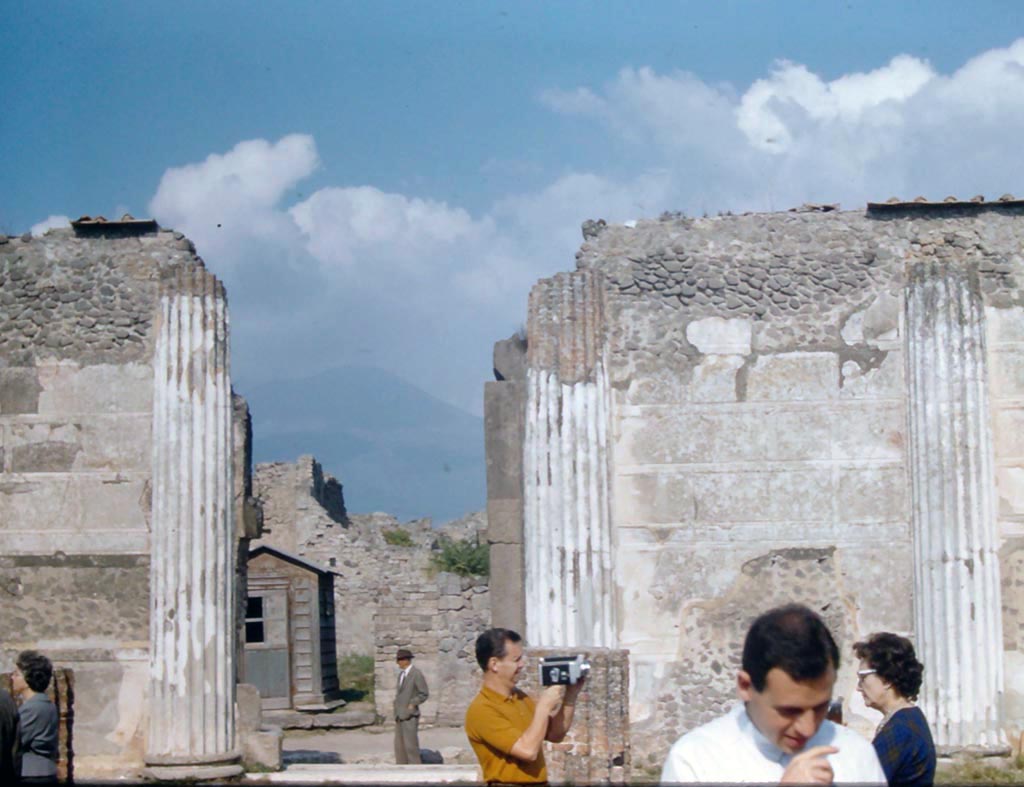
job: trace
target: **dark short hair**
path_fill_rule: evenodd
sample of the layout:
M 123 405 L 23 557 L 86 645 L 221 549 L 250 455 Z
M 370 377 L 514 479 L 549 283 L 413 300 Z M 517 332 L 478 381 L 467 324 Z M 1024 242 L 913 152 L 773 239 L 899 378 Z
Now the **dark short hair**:
M 754 688 L 759 692 L 764 690 L 768 671 L 778 667 L 796 682 L 815 679 L 825 674 L 830 666 L 839 669 L 839 651 L 834 639 L 821 617 L 803 605 L 791 604 L 770 610 L 757 618 L 747 632 L 742 655 L 742 669 L 749 675 Z
M 48 687 L 53 674 L 52 664 L 48 658 L 36 650 L 26 650 L 19 653 L 16 660 L 16 664 L 29 688 L 36 693 L 44 693 Z
M 853 649 L 858 658 L 865 661 L 875 671 L 879 678 L 890 684 L 899 695 L 909 700 L 916 700 L 920 690 L 924 668 L 923 664 L 917 659 L 914 648 L 909 639 L 890 632 L 881 632 L 870 635 L 867 640 L 855 643 Z
M 475 647 L 477 661 L 482 670 L 486 670 L 490 658 L 494 657 L 501 659 L 506 655 L 508 642 L 515 643 L 521 642 L 521 636 L 513 630 L 501 628 L 492 628 L 482 633 L 477 639 Z

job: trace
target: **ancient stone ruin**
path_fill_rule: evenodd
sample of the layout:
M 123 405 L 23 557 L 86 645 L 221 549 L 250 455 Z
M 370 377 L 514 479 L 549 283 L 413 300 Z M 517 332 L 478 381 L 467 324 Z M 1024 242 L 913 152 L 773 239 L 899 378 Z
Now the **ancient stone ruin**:
M 461 576 L 438 569 L 431 559 L 445 537 L 454 540 L 475 539 L 487 526 L 483 514 L 474 514 L 435 529 L 428 519 L 404 524 L 384 513 L 353 514 L 346 511 L 341 485 L 309 455 L 294 463 L 276 462 L 255 465 L 254 491 L 262 504 L 264 533 L 252 546 L 271 545 L 334 573 L 334 615 L 337 654 L 373 656 L 375 663 L 375 699 L 377 716 L 387 723 L 394 723 L 392 706 L 397 678 L 395 655 L 398 648 L 410 648 L 430 687 L 430 697 L 422 708 L 421 723 L 461 725 L 465 709 L 478 689 L 479 679 L 473 648 L 475 637 L 490 625 L 490 596 L 486 577 Z
M 532 646 L 628 650 L 633 762 L 643 768 L 657 766 L 673 739 L 730 707 L 743 632 L 755 614 L 781 602 L 802 601 L 820 610 L 840 637 L 843 657 L 837 692 L 845 698 L 847 721 L 868 733 L 878 720 L 856 694 L 852 643 L 877 629 L 911 635 L 927 668 L 921 703 L 942 750 L 1005 751 L 1024 726 L 1021 565 L 1024 552 L 1024 241 L 1024 201 L 998 201 L 886 203 L 847 213 L 820 207 L 793 212 L 692 219 L 674 215 L 620 226 L 588 221 L 574 271 L 537 282 L 530 296 L 526 337 L 495 346 L 496 381 L 486 386 L 489 538 L 492 544 L 494 624 L 525 628 Z
M 41 238 L 0 236 L 0 592 L 0 646 L 6 666 L 23 647 L 43 649 L 59 667 L 74 671 L 76 775 L 137 774 L 144 764 L 156 777 L 229 776 L 240 772 L 240 743 L 234 723 L 238 636 L 236 608 L 241 601 L 237 554 L 259 529 L 248 494 L 248 411 L 230 388 L 227 304 L 222 284 L 207 271 L 187 238 L 129 218 L 119 222 L 77 222 L 74 229 L 51 231 Z

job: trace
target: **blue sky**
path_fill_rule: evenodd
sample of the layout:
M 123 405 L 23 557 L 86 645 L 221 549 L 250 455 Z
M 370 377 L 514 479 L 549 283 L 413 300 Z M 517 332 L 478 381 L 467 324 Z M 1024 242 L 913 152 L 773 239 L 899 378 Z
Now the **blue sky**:
M 386 2 L 290 2 L 7 2 L 0 37 L 3 108 L 0 119 L 0 232 L 40 231 L 82 214 L 151 216 L 192 236 L 209 267 L 226 281 L 232 310 L 233 373 L 237 388 L 352 364 L 378 366 L 469 412 L 479 413 L 492 342 L 514 332 L 525 319 L 527 292 L 535 280 L 572 267 L 582 219 L 602 217 L 620 221 L 677 209 L 689 213 L 785 209 L 804 202 L 841 202 L 846 209 L 889 197 L 1024 193 L 1024 5 L 1015 0 L 906 2 Z

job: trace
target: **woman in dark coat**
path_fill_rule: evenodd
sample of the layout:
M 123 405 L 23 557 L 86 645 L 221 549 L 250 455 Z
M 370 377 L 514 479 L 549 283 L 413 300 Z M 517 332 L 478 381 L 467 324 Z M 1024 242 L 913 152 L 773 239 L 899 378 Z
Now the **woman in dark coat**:
M 20 696 L 22 701 L 19 708 L 21 760 L 21 779 L 23 783 L 56 783 L 58 751 L 58 710 L 45 693 L 53 674 L 52 663 L 38 651 L 28 650 L 20 652 L 16 661 L 16 668 L 12 676 L 12 690 Z
M 858 672 L 858 688 L 868 706 L 886 715 L 878 728 L 873 743 L 890 787 L 909 785 L 916 787 L 932 787 L 937 756 L 927 720 L 915 703 L 922 683 L 923 666 L 916 658 L 913 646 L 907 638 L 884 632 L 871 635 L 867 640 L 854 644 L 854 650 L 860 661 Z

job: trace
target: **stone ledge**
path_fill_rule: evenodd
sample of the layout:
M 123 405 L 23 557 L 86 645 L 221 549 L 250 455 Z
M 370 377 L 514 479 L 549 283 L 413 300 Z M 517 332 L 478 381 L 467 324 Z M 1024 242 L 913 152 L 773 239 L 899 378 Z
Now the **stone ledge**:
M 292 710 L 274 711 L 263 711 L 263 723 L 287 729 L 321 729 L 366 727 L 376 723 L 377 717 L 374 709 L 365 707 L 361 708 L 353 708 L 347 707 L 343 710 L 330 713 L 304 713 Z
M 259 783 L 308 784 L 319 783 L 342 784 L 479 784 L 482 780 L 479 767 L 470 765 L 405 765 L 383 764 L 379 765 L 309 764 L 290 765 L 284 772 L 259 774 L 251 773 L 245 775 L 246 783 Z

